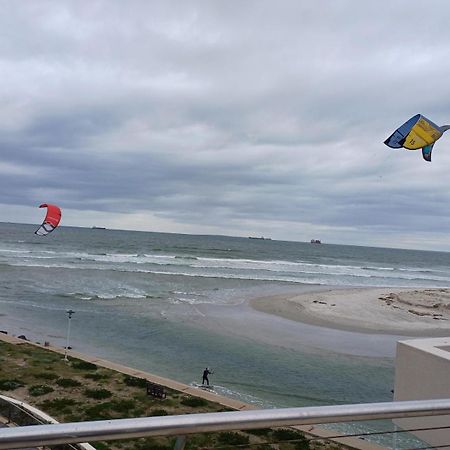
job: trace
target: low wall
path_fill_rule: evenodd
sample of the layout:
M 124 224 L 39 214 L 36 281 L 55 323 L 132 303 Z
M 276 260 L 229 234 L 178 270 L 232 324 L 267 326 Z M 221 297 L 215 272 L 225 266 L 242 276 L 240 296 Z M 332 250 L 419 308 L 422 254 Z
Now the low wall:
M 395 365 L 395 375 L 394 400 L 412 400 L 443 399 L 450 398 L 450 338 L 417 339 L 398 342 Z M 404 429 L 450 427 L 450 415 L 425 418 L 403 419 L 394 419 L 395 423 Z M 439 447 L 446 450 L 450 450 L 450 428 L 413 432 L 418 438 L 435 447 Z

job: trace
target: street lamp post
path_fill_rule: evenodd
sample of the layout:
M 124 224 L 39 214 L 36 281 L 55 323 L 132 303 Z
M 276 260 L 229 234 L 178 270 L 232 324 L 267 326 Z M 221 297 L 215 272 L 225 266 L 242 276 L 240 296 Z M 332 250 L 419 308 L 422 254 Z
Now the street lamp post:
M 65 361 L 68 361 L 68 356 L 67 358 L 69 347 L 70 329 L 71 322 L 71 318 L 75 311 L 71 310 L 66 311 L 66 312 L 68 315 L 68 326 L 66 344 L 64 358 Z

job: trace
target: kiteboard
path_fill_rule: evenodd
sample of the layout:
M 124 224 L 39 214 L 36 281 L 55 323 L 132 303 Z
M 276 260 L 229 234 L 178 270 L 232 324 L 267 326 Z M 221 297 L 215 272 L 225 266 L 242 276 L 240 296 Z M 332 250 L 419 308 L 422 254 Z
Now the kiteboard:
M 212 385 L 201 384 L 194 382 L 193 381 L 192 386 L 193 386 L 197 388 L 207 390 L 212 391 L 214 390 L 214 386 Z

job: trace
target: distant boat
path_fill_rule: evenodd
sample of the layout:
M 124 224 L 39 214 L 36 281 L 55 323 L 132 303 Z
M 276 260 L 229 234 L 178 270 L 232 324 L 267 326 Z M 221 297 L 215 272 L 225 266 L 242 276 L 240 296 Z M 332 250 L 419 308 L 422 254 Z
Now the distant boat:
M 105 227 L 92 226 L 92 229 L 99 229 L 104 230 L 107 228 Z
M 271 240 L 271 238 L 269 238 L 261 236 L 262 237 L 248 237 L 249 239 L 262 240 Z
M 321 241 L 317 239 L 311 239 L 310 243 L 311 242 L 313 244 L 321 244 Z

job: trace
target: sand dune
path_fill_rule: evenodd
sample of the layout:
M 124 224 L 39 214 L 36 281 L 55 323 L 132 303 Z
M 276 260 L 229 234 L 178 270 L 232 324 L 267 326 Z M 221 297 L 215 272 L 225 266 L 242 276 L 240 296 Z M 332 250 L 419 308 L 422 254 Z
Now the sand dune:
M 329 289 L 318 292 L 303 293 L 298 295 L 279 295 L 254 299 L 250 301 L 250 305 L 255 309 L 263 312 L 280 316 L 288 319 L 325 327 L 370 333 L 399 334 L 414 336 L 445 336 L 450 335 L 450 289 L 421 289 L 377 288 L 353 288 L 349 289 Z

